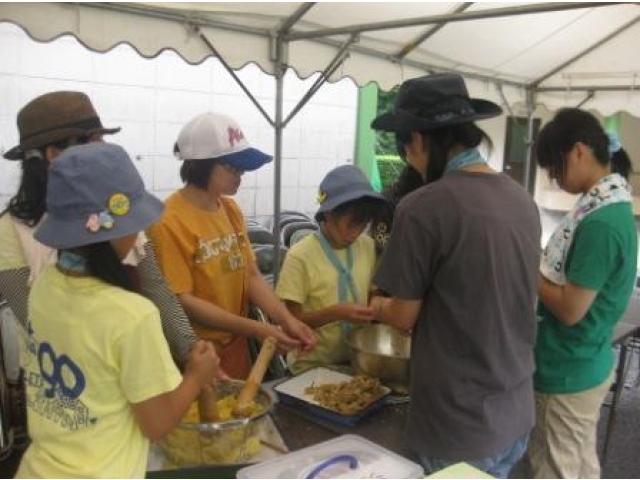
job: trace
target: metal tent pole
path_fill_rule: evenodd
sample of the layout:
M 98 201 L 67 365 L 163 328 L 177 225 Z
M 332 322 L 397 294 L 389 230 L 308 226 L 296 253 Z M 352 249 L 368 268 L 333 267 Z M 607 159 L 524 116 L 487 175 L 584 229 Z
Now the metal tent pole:
M 276 90 L 275 95 L 274 144 L 274 204 L 273 233 L 275 237 L 274 260 L 274 277 L 273 284 L 276 285 L 278 280 L 282 254 L 280 242 L 281 232 L 280 219 L 281 207 L 283 130 L 285 126 L 283 119 L 284 87 L 284 77 L 287 67 L 286 49 L 288 45 L 282 37 L 315 5 L 313 1 L 299 6 L 291 16 L 283 21 L 278 30 L 272 36 L 272 45 L 275 51 L 271 52 L 274 64 L 275 86 Z
M 284 46 L 282 38 L 278 37 L 275 41 L 276 42 L 275 75 L 276 84 L 275 101 L 275 112 L 274 135 L 275 139 L 274 152 L 274 214 L 273 233 L 276 239 L 274 255 L 274 285 L 276 285 L 279 277 L 279 270 L 282 254 L 280 246 L 281 228 L 280 224 L 281 202 L 281 183 L 282 161 L 283 119 L 283 93 L 284 75 L 286 67 L 283 61 L 283 50 Z
M 528 89 L 527 92 L 526 99 L 528 123 L 526 143 L 527 146 L 524 170 L 524 183 L 525 189 L 531 193 L 534 197 L 534 186 L 530 185 L 531 179 L 530 173 L 533 160 L 533 147 L 534 141 L 533 137 L 534 133 L 534 114 L 536 106 L 535 103 L 535 93 L 533 89 Z
M 640 21 L 640 16 L 636 16 L 630 21 L 588 47 L 579 53 L 533 81 L 529 86 L 532 87 L 537 87 L 544 81 L 568 66 L 574 63 L 585 56 L 589 53 L 595 50 L 612 39 L 618 36 L 623 32 L 631 27 Z
M 457 22 L 518 15 L 524 15 L 558 11 L 611 6 L 621 2 L 561 2 L 553 3 L 540 3 L 471 11 L 457 12 L 446 14 L 419 17 L 357 25 L 352 25 L 334 28 L 325 28 L 314 30 L 292 32 L 284 37 L 288 41 L 303 40 L 345 34 L 357 34 L 366 32 L 393 29 L 451 22 Z
M 202 33 L 198 27 L 194 27 L 196 32 L 220 62 L 225 69 L 236 82 L 250 100 L 259 111 L 268 123 L 273 126 L 274 122 L 260 104 L 254 95 L 250 91 L 224 58 L 218 51 L 207 37 Z
M 409 53 L 418 47 L 428 39 L 434 35 L 445 26 L 446 26 L 447 22 L 442 22 L 444 23 L 437 24 L 410 41 L 401 48 L 393 57 L 396 61 L 400 61 L 406 57 Z M 458 6 L 452 13 L 460 13 L 468 9 L 474 2 L 467 2 Z

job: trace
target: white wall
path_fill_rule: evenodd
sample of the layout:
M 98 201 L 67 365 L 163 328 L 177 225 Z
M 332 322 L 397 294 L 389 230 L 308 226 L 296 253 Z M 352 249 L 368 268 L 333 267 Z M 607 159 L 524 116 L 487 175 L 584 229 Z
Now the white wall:
M 123 44 L 104 54 L 91 53 L 70 36 L 48 43 L 33 42 L 19 27 L 0 22 L 0 154 L 18 143 L 16 117 L 19 109 L 36 96 L 55 90 L 80 90 L 90 96 L 105 126 L 121 126 L 123 131 L 105 139 L 123 145 L 133 158 L 148 188 L 162 198 L 181 186 L 178 172 L 179 162 L 172 157 L 173 144 L 182 125 L 199 113 L 210 110 L 233 116 L 240 124 L 252 145 L 273 154 L 274 137 L 272 128 L 217 60 L 211 58 L 196 66 L 189 65 L 173 52 L 168 51 L 151 60 L 142 58 L 129 46 Z M 283 145 L 282 208 L 315 212 L 317 185 L 326 172 L 353 157 L 356 124 L 357 88 L 350 79 L 323 87 L 285 129 Z M 273 209 L 273 163 L 245 177 L 237 198 L 248 217 L 272 215 Z M 271 117 L 274 111 L 275 81 L 251 63 L 238 74 Z M 0 160 L 0 209 L 16 190 L 19 179 L 19 163 Z M 311 85 L 314 79 L 300 80 L 292 73 L 285 77 L 285 116 Z

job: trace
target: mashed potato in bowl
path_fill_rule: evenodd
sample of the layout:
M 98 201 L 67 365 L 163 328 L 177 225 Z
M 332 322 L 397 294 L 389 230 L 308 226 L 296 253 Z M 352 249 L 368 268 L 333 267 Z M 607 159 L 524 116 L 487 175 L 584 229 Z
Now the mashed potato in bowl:
M 229 381 L 219 385 L 216 392 L 219 420 L 211 423 L 200 423 L 197 402 L 193 403 L 180 425 L 171 432 L 159 443 L 164 454 L 171 463 L 177 467 L 220 463 L 227 464 L 245 461 L 255 454 L 260 449 L 259 428 L 260 419 L 271 409 L 271 397 L 261 389 L 256 397 L 254 411 L 247 417 L 235 418 L 232 413 L 237 396 L 243 385 L 243 381 Z

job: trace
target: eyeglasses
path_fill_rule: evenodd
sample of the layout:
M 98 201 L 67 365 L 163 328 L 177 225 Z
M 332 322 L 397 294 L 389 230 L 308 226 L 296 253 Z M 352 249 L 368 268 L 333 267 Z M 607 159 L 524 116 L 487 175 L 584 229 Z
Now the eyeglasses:
M 246 172 L 243 170 L 238 168 L 231 165 L 227 163 L 221 162 L 221 165 L 230 173 L 238 175 L 242 175 Z

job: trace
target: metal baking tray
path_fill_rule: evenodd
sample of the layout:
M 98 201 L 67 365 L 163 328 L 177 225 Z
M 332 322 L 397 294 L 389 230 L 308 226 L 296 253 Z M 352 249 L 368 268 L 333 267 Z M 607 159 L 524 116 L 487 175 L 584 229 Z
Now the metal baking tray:
M 318 367 L 307 371 L 284 381 L 274 387 L 280 402 L 300 409 L 324 420 L 346 426 L 353 426 L 364 418 L 383 407 L 386 403 L 386 398 L 391 391 L 388 387 L 382 385 L 383 393 L 379 398 L 357 413 L 351 414 L 343 414 L 325 407 L 313 399 L 311 395 L 305 393 L 306 387 L 327 383 L 338 383 L 351 380 L 354 376 L 323 367 Z

